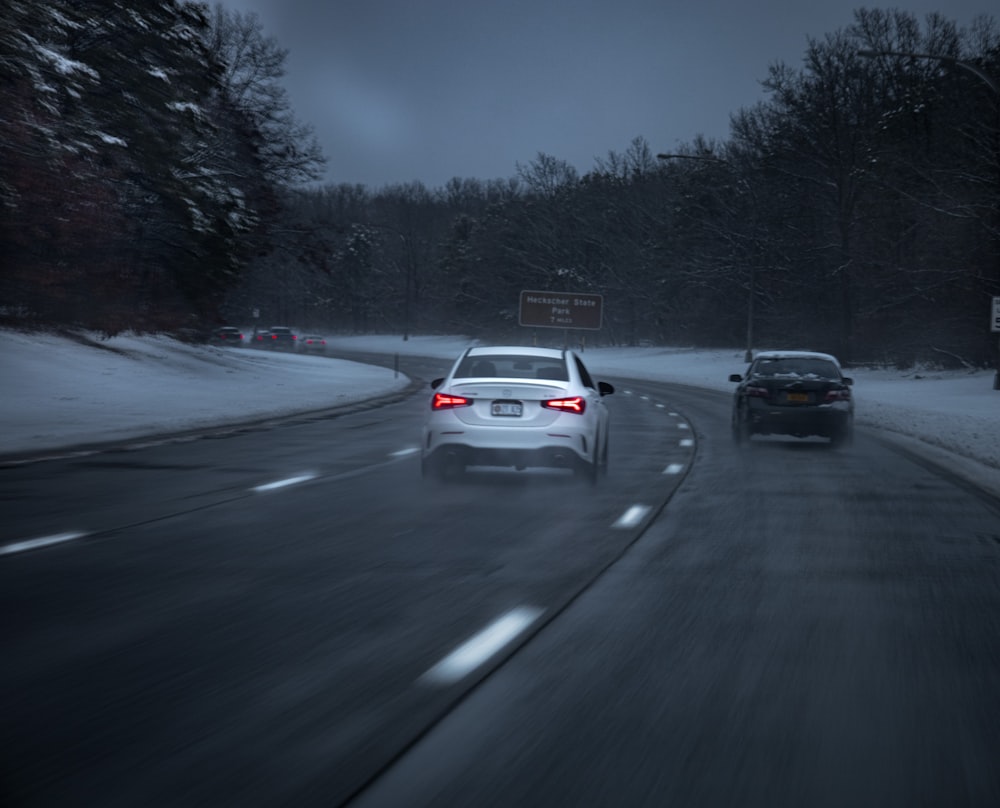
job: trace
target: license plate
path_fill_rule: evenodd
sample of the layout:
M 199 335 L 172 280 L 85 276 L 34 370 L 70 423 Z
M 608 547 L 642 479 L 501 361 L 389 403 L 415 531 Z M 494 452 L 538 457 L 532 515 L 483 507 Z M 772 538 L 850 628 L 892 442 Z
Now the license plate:
M 523 406 L 522 402 L 508 401 L 493 401 L 491 411 L 493 416 L 512 417 L 522 417 Z
M 808 403 L 809 399 L 809 395 L 804 393 L 787 393 L 787 400 L 791 402 L 802 403 Z

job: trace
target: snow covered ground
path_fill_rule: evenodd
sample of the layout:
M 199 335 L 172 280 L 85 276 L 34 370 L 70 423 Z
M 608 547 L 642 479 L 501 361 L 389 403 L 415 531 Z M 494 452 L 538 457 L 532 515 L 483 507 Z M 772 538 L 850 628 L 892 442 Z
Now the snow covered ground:
M 390 370 L 336 359 L 209 346 L 189 346 L 164 337 L 121 336 L 108 340 L 74 340 L 49 334 L 29 334 L 3 329 L 0 334 L 4 349 L 0 358 L 0 456 L 62 449 L 80 444 L 137 438 L 349 404 L 404 390 L 410 380 Z M 1000 495 L 1000 392 L 992 389 L 993 372 L 850 369 L 855 381 L 856 423 L 905 444 Z M 593 374 L 668 381 L 727 391 L 734 389 L 727 376 L 745 371 L 742 349 L 708 350 L 681 348 L 587 348 L 583 356 Z M 470 342 L 462 338 L 378 336 L 328 337 L 330 348 L 453 358 Z

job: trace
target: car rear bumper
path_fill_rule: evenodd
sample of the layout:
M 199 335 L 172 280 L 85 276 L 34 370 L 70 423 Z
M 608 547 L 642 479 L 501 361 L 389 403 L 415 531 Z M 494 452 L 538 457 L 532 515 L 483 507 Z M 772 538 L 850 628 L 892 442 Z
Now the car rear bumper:
M 786 435 L 832 437 L 840 433 L 849 426 L 853 415 L 850 409 L 842 406 L 833 405 L 817 407 L 780 407 L 750 404 L 749 418 L 754 434 L 782 434 Z
M 590 461 L 568 446 L 553 445 L 529 449 L 492 448 L 473 447 L 455 443 L 446 443 L 425 452 L 424 459 L 429 462 L 450 461 L 461 466 L 488 466 L 525 468 L 530 467 L 563 468 L 573 469 Z

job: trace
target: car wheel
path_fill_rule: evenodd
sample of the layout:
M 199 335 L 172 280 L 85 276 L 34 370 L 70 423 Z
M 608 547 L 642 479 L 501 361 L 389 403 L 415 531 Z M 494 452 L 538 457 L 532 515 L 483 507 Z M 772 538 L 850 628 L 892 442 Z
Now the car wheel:
M 853 442 L 854 432 L 853 421 L 848 421 L 832 436 L 830 442 L 831 446 L 837 448 L 850 446 Z
M 580 480 L 592 485 L 596 485 L 599 478 L 599 465 L 597 461 L 591 462 L 580 460 L 574 468 L 574 475 Z
M 739 446 L 748 443 L 753 433 L 752 427 L 746 418 L 735 412 L 732 424 L 732 434 L 734 442 Z
M 421 465 L 422 477 L 439 482 L 446 482 L 454 480 L 462 476 L 465 471 L 465 465 L 457 454 L 449 453 L 442 456 L 440 452 L 429 457 L 422 458 Z

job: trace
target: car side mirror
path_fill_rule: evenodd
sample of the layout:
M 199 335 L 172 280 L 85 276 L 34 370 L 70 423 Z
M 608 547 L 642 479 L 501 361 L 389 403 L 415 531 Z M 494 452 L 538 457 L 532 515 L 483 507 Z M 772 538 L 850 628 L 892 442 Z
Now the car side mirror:
M 598 389 L 601 396 L 609 395 L 614 393 L 614 387 L 610 383 L 599 381 L 598 384 Z
M 741 374 L 731 374 L 728 381 L 738 383 L 743 380 Z
M 443 382 L 445 378 L 438 378 L 431 381 L 430 385 L 432 389 L 437 389 Z
M 854 384 L 854 382 L 853 378 L 849 377 L 842 377 L 842 381 L 844 384 L 849 386 Z

